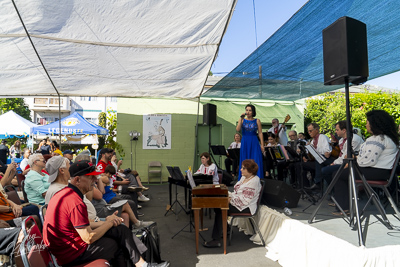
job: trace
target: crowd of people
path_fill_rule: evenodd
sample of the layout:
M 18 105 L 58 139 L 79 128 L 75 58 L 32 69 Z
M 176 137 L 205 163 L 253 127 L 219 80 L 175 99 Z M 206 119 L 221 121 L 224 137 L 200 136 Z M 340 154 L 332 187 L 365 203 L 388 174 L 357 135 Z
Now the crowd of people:
M 40 225 L 38 207 L 47 203 L 48 207 L 43 227 L 44 241 L 59 263 L 66 266 L 75 265 L 101 258 L 120 266 L 152 266 L 145 262 L 130 230 L 151 225 L 154 222 L 138 220 L 143 214 L 140 210 L 139 201 L 146 202 L 150 200 L 144 193 L 148 188 L 143 186 L 139 175 L 135 170 L 121 169 L 122 161 L 117 159 L 115 152 L 109 148 L 100 149 L 98 164 L 94 164 L 89 151 L 84 151 L 74 158 L 72 150 L 61 152 L 57 143 L 43 140 L 36 153 L 20 148 L 20 143 L 15 143 L 10 151 L 1 152 L 5 148 L 0 146 L 1 168 L 6 167 L 0 183 L 0 226 L 19 226 L 24 216 L 33 216 Z M 240 149 L 240 158 L 230 158 L 229 153 L 226 161 L 227 171 L 234 176 L 238 175 L 238 181 L 234 186 L 234 191 L 229 193 L 229 209 L 228 214 L 241 212 L 254 214 L 260 194 L 262 178 L 283 180 L 287 177 L 294 188 L 304 190 L 321 190 L 323 183 L 329 184 L 347 158 L 347 138 L 352 137 L 351 152 L 366 180 L 388 180 L 398 151 L 399 143 L 399 134 L 393 118 L 386 111 L 374 110 L 366 114 L 366 129 L 371 136 L 365 140 L 352 131 L 348 131 L 345 120 L 335 123 L 336 136 L 329 137 L 320 132 L 319 124 L 312 122 L 306 128 L 311 140 L 306 140 L 306 134 L 287 129 L 277 118 L 272 120 L 273 127 L 263 134 L 260 120 L 256 118 L 256 111 L 254 105 L 247 105 L 245 111 L 239 119 L 233 141 L 227 149 Z M 19 185 L 16 176 L 17 166 L 14 162 L 7 165 L 3 163 L 3 155 L 24 157 L 20 164 L 22 175 L 26 176 L 23 184 L 29 205 L 19 205 L 8 199 L 3 187 L 8 184 Z M 333 194 L 337 202 L 329 204 L 335 208 L 334 215 L 345 215 L 340 211 L 349 212 L 348 176 L 349 172 L 347 164 L 335 185 Z M 216 164 L 212 163 L 210 154 L 205 152 L 200 155 L 201 164 L 196 173 L 211 176 L 213 185 L 222 183 Z M 220 209 L 215 209 L 215 219 L 211 239 L 203 244 L 207 248 L 221 247 L 220 241 L 223 228 Z M 323 161 L 313 160 L 310 150 Z M 159 266 L 169 266 L 168 261 Z
M 17 142 L 5 155 L 13 157 L 23 156 L 23 160 L 20 162 L 21 174 L 23 178 L 23 190 L 26 195 L 26 203 L 19 205 L 10 200 L 3 187 L 10 185 L 18 186 L 17 171 L 17 163 L 4 164 L 6 168 L 5 172 L 1 173 L 0 188 L 0 227 L 20 227 L 24 219 L 31 215 L 42 229 L 38 207 L 48 204 L 42 231 L 45 244 L 56 258 L 58 263 L 63 266 L 73 266 L 99 259 L 107 260 L 114 266 L 170 266 L 168 261 L 158 264 L 145 262 L 141 255 L 147 250 L 136 237 L 134 233 L 137 229 L 152 225 L 155 222 L 139 220 L 144 214 L 138 210 L 143 207 L 138 202 L 147 202 L 151 200 L 143 194 L 148 188 L 143 186 L 138 173 L 129 169 L 124 170 L 120 168 L 122 161 L 117 161 L 114 150 L 107 148 L 100 149 L 98 164 L 91 156 L 89 151 L 83 151 L 74 158 L 72 150 L 59 151 L 59 147 L 55 141 L 43 140 L 39 148 L 33 154 L 26 148 L 22 152 Z

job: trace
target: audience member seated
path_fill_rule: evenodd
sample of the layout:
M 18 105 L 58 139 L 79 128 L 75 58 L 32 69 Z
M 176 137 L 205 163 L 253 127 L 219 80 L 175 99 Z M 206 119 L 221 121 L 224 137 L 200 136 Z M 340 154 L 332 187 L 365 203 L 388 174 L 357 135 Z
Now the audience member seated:
M 128 203 L 131 208 L 132 209 L 128 212 L 130 216 L 130 220 L 134 223 L 135 227 L 140 227 L 147 226 L 153 223 L 154 222 L 146 222 L 137 220 L 137 219 L 139 215 L 137 211 L 137 205 L 131 200 L 130 200 L 126 197 L 121 197 L 124 195 L 119 195 L 117 196 L 110 186 L 110 180 L 111 176 L 115 174 L 115 170 L 114 167 L 109 165 L 105 168 L 105 172 L 100 175 L 101 179 L 105 186 L 104 189 L 105 192 L 102 197 L 108 204 L 112 204 L 117 202 L 121 200 L 128 200 Z
M 29 157 L 31 154 L 31 150 L 30 152 L 29 148 L 24 148 L 23 153 L 23 159 L 20 163 L 20 169 L 24 172 L 24 171 L 26 167 L 29 163 L 28 162 Z M 26 173 L 23 174 L 26 175 L 27 171 L 28 172 L 27 170 Z
M 384 181 L 389 179 L 392 167 L 398 150 L 399 138 L 394 120 L 386 111 L 380 110 L 373 110 L 366 113 L 367 118 L 366 129 L 371 135 L 361 146 L 357 161 L 361 172 L 367 180 L 379 180 Z M 349 206 L 349 188 L 348 186 L 349 170 L 346 166 L 334 188 L 334 195 L 338 203 L 345 212 L 348 212 Z M 342 215 L 339 211 L 332 213 L 335 215 Z M 356 179 L 360 179 L 357 175 L 356 171 Z
M 15 227 L 20 227 L 22 222 L 20 216 L 25 216 L 34 215 L 39 216 L 39 210 L 37 206 L 28 204 L 28 203 L 23 205 L 19 205 L 8 199 L 8 195 L 4 190 L 2 184 L 4 183 L 0 183 L 0 219 L 6 221 L 10 226 Z M 9 164 L 5 175 L 2 180 L 10 180 L 8 176 L 12 176 L 16 171 L 16 163 L 12 164 Z
M 217 167 L 211 160 L 210 155 L 208 152 L 204 152 L 200 155 L 201 163 L 202 163 L 199 168 L 195 173 L 196 174 L 203 174 L 213 176 L 213 184 L 219 184 L 218 168 Z
M 238 169 L 239 159 L 235 160 L 232 159 L 229 155 L 228 150 L 227 153 L 227 157 L 225 160 L 225 165 L 227 172 L 231 174 L 232 176 L 236 176 L 238 171 Z M 241 145 L 241 135 L 238 133 L 237 132 L 234 136 L 234 142 L 233 142 L 229 145 L 228 149 L 240 149 Z M 232 165 L 233 169 L 231 171 L 231 167 Z
M 142 191 L 146 191 L 150 189 L 148 187 L 144 187 L 142 183 L 141 184 L 141 179 L 137 171 L 136 170 L 130 171 L 132 170 L 128 169 L 127 170 L 118 172 L 117 175 L 122 177 L 123 178 L 130 180 L 130 184 L 128 186 L 128 191 L 130 191 L 137 192 L 138 196 L 138 201 L 145 202 L 150 201 L 150 199 L 143 194 Z
M 230 212 L 231 213 L 249 213 L 254 214 L 257 208 L 257 203 L 261 188 L 260 180 L 257 175 L 258 167 L 254 160 L 247 159 L 242 162 L 242 169 L 241 167 L 242 178 L 235 184 L 234 188 L 234 192 L 229 192 L 229 205 L 228 216 Z M 204 243 L 203 246 L 208 248 L 221 247 L 221 239 L 223 227 L 222 222 L 222 214 L 220 208 L 215 209 L 215 214 L 214 225 L 212 233 L 212 240 Z
M 36 153 L 29 156 L 29 162 L 30 170 L 26 176 L 25 181 L 25 185 L 24 189 L 27 195 L 29 202 L 41 205 L 45 204 L 45 196 L 50 184 L 48 181 L 49 179 L 49 175 L 41 171 L 46 167 L 46 162 L 42 154 Z
M 121 225 L 122 219 L 114 214 L 107 217 L 105 221 L 99 222 L 90 222 L 88 216 L 87 208 L 83 200 L 83 195 L 92 190 L 97 179 L 95 176 L 101 174 L 95 171 L 96 167 L 87 161 L 80 161 L 71 165 L 70 170 L 71 181 L 69 185 L 60 191 L 52 197 L 49 203 L 46 214 L 43 233 L 44 241 L 56 258 L 58 263 L 63 266 L 69 266 L 78 265 L 98 259 L 105 259 L 110 262 L 113 266 L 169 266 L 169 262 L 156 265 L 151 265 L 147 263 L 140 257 L 140 253 L 133 239 L 131 231 L 126 227 Z

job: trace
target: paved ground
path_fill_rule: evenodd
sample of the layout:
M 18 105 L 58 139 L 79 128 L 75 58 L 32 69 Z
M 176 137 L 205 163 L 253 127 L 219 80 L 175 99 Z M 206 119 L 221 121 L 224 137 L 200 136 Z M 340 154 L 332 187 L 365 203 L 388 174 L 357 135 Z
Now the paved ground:
M 227 247 L 228 254 L 224 256 L 222 248 L 212 249 L 205 248 L 200 245 L 200 254 L 196 256 L 195 249 L 195 239 L 194 230 L 189 233 L 189 226 L 173 238 L 171 237 L 175 234 L 189 223 L 189 216 L 182 211 L 177 216 L 170 212 L 165 216 L 166 208 L 169 202 L 168 197 L 168 184 L 161 185 L 151 185 L 147 194 L 151 198 L 150 202 L 144 203 L 142 212 L 145 213 L 144 220 L 153 220 L 157 222 L 161 239 L 161 248 L 162 258 L 170 260 L 173 267 L 201 266 L 281 266 L 277 263 L 272 261 L 265 257 L 266 251 L 264 247 L 253 244 L 242 232 L 239 233 L 235 227 L 232 240 L 232 245 Z M 388 208 L 390 222 L 394 225 L 395 230 L 389 230 L 375 217 L 376 211 L 373 206 L 368 209 L 372 214 L 368 216 L 368 220 L 366 235 L 366 247 L 374 247 L 388 245 L 400 244 L 400 222 L 392 215 L 393 211 Z M 317 214 L 316 221 L 312 226 L 343 239 L 357 246 L 358 242 L 357 231 L 352 230 L 345 222 L 342 218 L 335 217 L 331 215 L 332 208 L 325 203 Z M 294 209 L 291 217 L 306 223 L 315 207 L 314 205 L 303 211 L 310 203 L 307 199 L 300 200 L 298 207 Z M 210 229 L 202 234 L 206 240 L 210 240 L 213 220 L 206 218 L 203 224 Z M 184 201 L 183 188 L 178 188 L 178 199 L 183 205 Z M 180 210 L 180 207 L 174 205 L 174 210 Z M 282 210 L 277 208 L 278 212 Z

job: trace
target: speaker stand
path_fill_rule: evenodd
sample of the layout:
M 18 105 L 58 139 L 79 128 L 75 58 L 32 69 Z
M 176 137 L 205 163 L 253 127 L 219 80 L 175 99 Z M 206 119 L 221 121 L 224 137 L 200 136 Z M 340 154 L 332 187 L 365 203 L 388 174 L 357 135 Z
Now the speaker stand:
M 341 166 L 332 181 L 328 187 L 321 200 L 317 207 L 312 214 L 308 222 L 310 224 L 312 223 L 323 202 L 331 191 L 339 179 L 341 174 L 346 166 L 347 165 L 349 169 L 349 175 L 348 179 L 349 185 L 349 194 L 350 204 L 349 208 L 350 212 L 350 217 L 348 217 L 340 206 L 332 196 L 332 198 L 336 205 L 339 209 L 346 217 L 348 221 L 349 226 L 354 228 L 354 221 L 356 221 L 358 234 L 359 246 L 365 246 L 365 240 L 362 232 L 359 209 L 357 198 L 357 192 L 355 182 L 355 177 L 354 172 L 357 171 L 360 175 L 361 173 L 358 168 L 356 161 L 353 157 L 352 148 L 352 130 L 350 110 L 349 102 L 349 78 L 345 77 L 346 110 L 347 140 L 347 149 L 347 158 L 343 162 Z M 362 181 L 365 187 L 369 187 L 369 186 L 362 174 L 361 176 Z

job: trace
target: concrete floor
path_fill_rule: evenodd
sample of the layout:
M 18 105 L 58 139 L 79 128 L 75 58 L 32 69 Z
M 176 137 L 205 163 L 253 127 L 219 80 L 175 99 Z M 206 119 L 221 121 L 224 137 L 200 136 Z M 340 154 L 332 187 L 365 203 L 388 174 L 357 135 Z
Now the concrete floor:
M 195 248 L 195 237 L 194 230 L 189 231 L 189 216 L 177 205 L 173 205 L 174 211 L 179 212 L 178 216 L 170 212 L 164 217 L 169 200 L 168 184 L 161 185 L 150 185 L 150 190 L 145 193 L 150 197 L 151 201 L 142 204 L 143 207 L 142 212 L 146 215 L 140 219 L 147 220 L 152 220 L 157 222 L 161 241 L 161 254 L 162 258 L 171 262 L 171 266 L 177 267 L 196 266 L 228 266 L 281 266 L 277 263 L 265 257 L 266 251 L 264 247 L 255 244 L 250 241 L 248 236 L 234 228 L 232 240 L 232 245 L 227 247 L 227 255 L 223 255 L 223 248 L 209 249 L 203 247 L 199 244 L 199 255 L 196 255 Z M 391 208 L 387 208 L 388 217 L 395 230 L 388 230 L 376 217 L 377 212 L 374 206 L 370 206 L 367 210 L 369 214 L 366 221 L 363 221 L 363 229 L 366 236 L 366 247 L 375 247 L 387 245 L 395 245 L 400 244 L 400 221 L 393 216 L 393 212 Z M 333 208 L 324 203 L 311 226 L 345 240 L 358 247 L 358 236 L 357 231 L 352 230 L 342 218 L 331 215 Z M 292 209 L 293 213 L 290 217 L 298 220 L 306 224 L 311 214 L 317 206 L 311 206 L 304 211 L 302 210 L 311 204 L 307 199 L 300 199 L 299 203 L 297 208 Z M 211 234 L 213 223 L 213 219 L 205 218 L 204 224 L 209 230 L 201 233 L 206 240 L 211 239 Z M 183 188 L 178 187 L 178 199 L 184 206 L 184 199 Z M 173 238 L 171 237 L 185 226 L 188 226 Z M 173 202 L 175 198 L 175 190 L 173 186 Z M 277 211 L 283 211 L 280 209 L 276 208 Z M 367 227 L 364 226 L 367 221 Z

